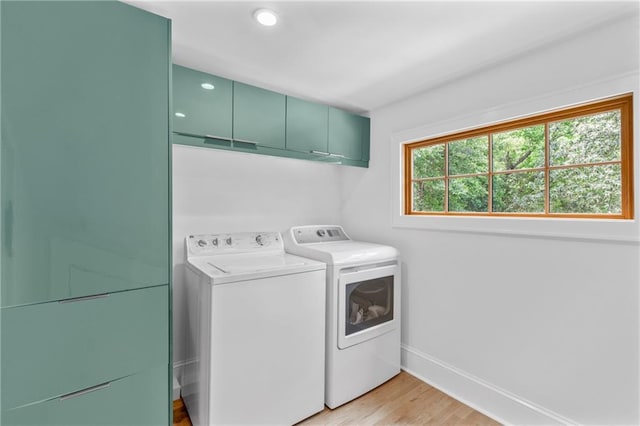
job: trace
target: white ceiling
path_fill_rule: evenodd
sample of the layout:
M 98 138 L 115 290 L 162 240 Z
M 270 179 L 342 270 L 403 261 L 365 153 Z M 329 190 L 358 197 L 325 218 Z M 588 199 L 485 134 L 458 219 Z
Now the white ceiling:
M 173 41 L 173 59 L 175 63 L 287 94 L 359 112 L 369 111 L 460 78 L 613 20 L 638 13 L 639 1 L 371 1 L 202 1 L 126 0 L 126 2 L 172 19 Z M 274 27 L 261 27 L 252 18 L 253 11 L 265 6 L 279 13 L 279 24 Z

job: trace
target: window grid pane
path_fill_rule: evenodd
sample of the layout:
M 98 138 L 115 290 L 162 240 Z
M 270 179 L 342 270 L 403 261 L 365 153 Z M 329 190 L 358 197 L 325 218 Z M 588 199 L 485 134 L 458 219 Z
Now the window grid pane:
M 488 211 L 488 175 L 483 176 L 465 177 L 453 177 L 449 178 L 449 191 L 448 210 L 454 212 L 465 212 L 472 213 Z
M 498 171 L 505 171 L 523 169 L 535 169 L 544 167 L 545 161 L 545 125 L 541 124 L 493 134 L 492 139 L 493 170 Z
M 463 175 L 474 175 L 488 173 L 488 136 L 482 135 L 477 137 L 454 141 L 448 143 L 448 169 L 448 176 Z
M 563 168 L 550 171 L 549 193 L 550 199 L 550 212 L 564 214 L 570 213 L 595 214 L 621 214 L 621 167 L 617 164 L 607 164 L 594 166 Z
M 425 212 L 444 212 L 445 202 L 445 188 L 444 179 L 438 179 L 434 180 L 414 182 L 412 195 L 414 211 Z
M 432 177 L 439 177 L 445 175 L 445 153 L 444 144 L 440 144 L 412 150 L 413 151 L 413 175 L 414 179 Z
M 493 196 L 492 201 L 493 211 L 505 213 L 545 213 L 545 194 L 544 190 L 545 186 L 545 174 L 544 170 L 532 171 L 513 172 L 497 174 L 493 175 Z
M 585 116 L 549 123 L 549 135 L 550 157 L 549 162 L 551 166 L 586 164 L 619 161 L 621 157 L 621 128 L 620 123 L 621 117 L 620 110 Z

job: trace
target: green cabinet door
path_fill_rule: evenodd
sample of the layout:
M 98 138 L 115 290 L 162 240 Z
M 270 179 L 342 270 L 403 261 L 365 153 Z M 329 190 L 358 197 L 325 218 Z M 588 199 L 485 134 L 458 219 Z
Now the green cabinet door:
M 370 161 L 370 117 L 360 117 L 362 126 L 362 160 L 366 162 Z
M 3 413 L 2 424 L 9 426 L 75 426 L 122 425 L 149 426 L 170 425 L 168 406 L 170 406 L 169 394 L 166 390 L 166 384 L 169 380 L 167 366 L 152 365 L 142 372 L 133 375 L 115 379 L 75 393 L 49 399 L 8 411 Z
M 1 249 L 1 304 L 6 307 L 169 283 L 169 111 L 170 21 L 120 2 L 106 1 L 65 2 L 35 1 L 18 2 L 2 1 L 1 6 L 1 84 L 2 88 L 1 191 L 2 234 Z
M 285 129 L 286 99 L 285 95 L 237 82 L 234 82 L 233 109 L 233 137 L 234 141 L 244 142 L 276 148 L 285 148 Z
M 332 107 L 329 110 L 329 134 L 328 149 L 331 154 L 342 156 L 348 159 L 357 160 L 362 160 L 363 130 L 363 117 Z
M 325 105 L 310 102 L 300 99 L 292 97 L 287 97 L 286 134 L 286 149 L 308 153 L 328 153 L 328 114 L 329 108 Z
M 193 135 L 200 138 L 204 137 L 215 139 L 230 140 L 232 136 L 232 117 L 233 85 L 232 81 L 216 76 L 177 65 L 173 65 L 172 79 L 173 83 L 173 131 L 185 135 Z

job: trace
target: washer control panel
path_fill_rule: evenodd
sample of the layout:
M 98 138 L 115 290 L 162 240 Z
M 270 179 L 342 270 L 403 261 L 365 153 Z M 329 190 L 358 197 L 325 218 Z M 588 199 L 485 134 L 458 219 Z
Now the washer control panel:
M 249 232 L 247 233 L 211 234 L 205 234 L 189 235 L 187 238 L 187 249 L 190 254 L 199 255 L 208 255 L 243 252 L 266 250 L 283 250 L 283 245 L 280 233 L 276 232 Z
M 327 242 L 342 241 L 350 240 L 342 228 L 342 227 L 335 225 L 329 225 L 327 226 L 314 226 L 294 227 L 291 231 L 295 239 L 298 244 L 303 244 Z

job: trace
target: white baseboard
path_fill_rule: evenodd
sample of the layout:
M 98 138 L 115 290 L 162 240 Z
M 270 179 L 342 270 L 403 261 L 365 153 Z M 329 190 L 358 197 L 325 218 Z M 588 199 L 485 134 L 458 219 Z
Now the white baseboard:
M 422 352 L 403 344 L 401 364 L 403 369 L 421 380 L 493 419 L 503 424 L 526 425 L 574 425 L 578 423 L 517 396 L 509 392 Z
M 179 399 L 181 395 L 181 389 L 182 375 L 185 363 L 184 361 L 178 361 L 173 363 L 173 400 Z
M 179 399 L 180 397 L 180 385 L 174 373 L 173 380 L 173 387 L 172 400 L 174 401 Z

